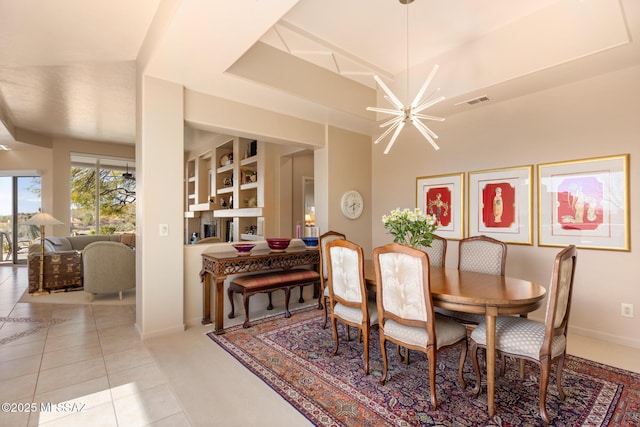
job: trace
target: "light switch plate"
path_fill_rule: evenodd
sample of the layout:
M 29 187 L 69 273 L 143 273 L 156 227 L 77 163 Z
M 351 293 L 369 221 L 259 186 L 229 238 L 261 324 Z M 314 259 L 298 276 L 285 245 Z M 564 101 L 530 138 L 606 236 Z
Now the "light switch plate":
M 164 237 L 169 235 L 169 229 L 168 224 L 160 224 L 159 227 L 159 235 Z

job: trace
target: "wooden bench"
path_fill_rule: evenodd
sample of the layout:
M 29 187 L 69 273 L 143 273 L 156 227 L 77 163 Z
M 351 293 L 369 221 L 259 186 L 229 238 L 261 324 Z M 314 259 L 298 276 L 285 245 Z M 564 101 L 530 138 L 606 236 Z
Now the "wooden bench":
M 268 310 L 272 310 L 271 292 L 282 289 L 285 293 L 285 318 L 290 318 L 289 306 L 290 292 L 292 288 L 299 286 L 301 291 L 300 302 L 304 302 L 302 295 L 302 288 L 307 285 L 314 285 L 319 284 L 320 278 L 319 273 L 313 270 L 301 269 L 291 269 L 289 270 L 277 271 L 252 275 L 246 275 L 237 277 L 231 281 L 227 292 L 231 305 L 231 310 L 228 316 L 231 319 L 235 317 L 234 309 L 233 293 L 242 293 L 245 313 L 244 329 L 249 327 L 249 298 L 256 293 L 269 293 L 269 301 Z

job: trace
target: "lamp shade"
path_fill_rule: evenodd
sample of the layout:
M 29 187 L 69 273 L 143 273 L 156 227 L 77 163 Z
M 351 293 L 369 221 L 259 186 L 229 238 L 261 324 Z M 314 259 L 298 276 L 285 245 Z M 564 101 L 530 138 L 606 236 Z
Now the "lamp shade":
M 51 215 L 47 213 L 42 212 L 34 215 L 23 224 L 34 225 L 40 226 L 45 225 L 60 225 L 64 223 L 56 219 Z

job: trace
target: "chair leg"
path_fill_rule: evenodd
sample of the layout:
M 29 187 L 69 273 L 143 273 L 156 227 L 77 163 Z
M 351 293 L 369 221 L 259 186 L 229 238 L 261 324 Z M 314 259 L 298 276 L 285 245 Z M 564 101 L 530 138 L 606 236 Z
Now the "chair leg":
M 337 327 L 337 320 L 332 314 L 331 318 L 332 334 L 334 339 L 335 345 L 333 353 L 334 356 L 337 355 L 339 347 L 339 337 Z
M 323 314 L 323 322 L 322 329 L 326 329 L 326 328 L 328 317 L 327 299 L 324 295 L 324 293 L 322 293 L 320 298 L 321 298 L 322 303 L 321 305 L 324 313 Z
M 467 348 L 467 344 L 466 340 L 461 342 L 461 353 L 460 357 L 458 373 L 460 384 L 460 385 L 463 390 L 466 389 L 466 381 L 464 380 L 463 371 L 468 349 Z M 408 348 L 407 350 L 407 359 L 408 357 Z
M 365 375 L 369 375 L 369 327 L 365 325 L 364 325 L 362 329 L 360 329 L 360 331 L 364 337 L 363 343 L 364 351 L 364 367 Z
M 433 347 L 427 349 L 427 356 L 429 363 L 429 371 L 430 393 L 430 397 L 432 406 L 434 410 L 437 409 L 436 380 L 435 382 L 436 374 L 436 352 Z
M 549 380 L 550 370 L 550 366 L 551 362 L 550 357 L 547 356 L 541 360 L 541 368 L 539 390 L 539 412 L 544 424 L 547 425 L 550 423 L 550 418 L 547 411 L 546 407 L 546 403 L 547 389 Z
M 557 363 L 556 374 L 556 384 L 559 396 L 561 400 L 563 400 L 567 397 L 562 387 L 562 374 L 564 362 L 564 353 L 559 359 Z
M 481 391 L 481 373 L 479 364 L 478 359 L 478 347 L 476 342 L 472 340 L 470 344 L 470 356 L 476 379 L 476 383 L 474 388 L 472 389 L 472 393 L 477 397 Z
M 383 362 L 383 371 L 381 376 L 380 383 L 382 385 L 384 385 L 386 381 L 388 370 L 388 363 L 386 350 L 384 333 L 382 328 L 379 329 L 379 330 L 381 354 Z

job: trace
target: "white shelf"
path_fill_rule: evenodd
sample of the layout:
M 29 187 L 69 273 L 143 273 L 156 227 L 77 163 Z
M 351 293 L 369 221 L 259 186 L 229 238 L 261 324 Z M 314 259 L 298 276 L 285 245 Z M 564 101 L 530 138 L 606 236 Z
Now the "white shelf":
M 261 206 L 256 208 L 250 208 L 228 209 L 219 209 L 214 211 L 214 217 L 221 218 L 244 217 L 259 217 L 263 216 Z
M 200 211 L 210 211 L 214 209 L 215 209 L 215 203 L 207 202 L 206 203 L 202 203 L 190 205 L 189 207 L 189 211 L 195 212 Z
M 258 156 L 256 155 L 241 160 L 240 165 L 243 166 L 255 164 L 257 163 L 257 160 Z
M 240 235 L 241 239 L 242 240 L 257 241 L 261 240 L 265 240 L 264 236 L 251 234 L 244 234 L 244 233 Z
M 196 218 L 200 217 L 200 212 L 188 211 L 186 212 L 184 212 L 184 217 L 187 218 Z
M 242 184 L 240 187 L 241 190 L 256 189 L 258 188 L 258 183 L 256 182 L 250 182 L 252 183 Z
M 228 172 L 233 170 L 233 163 L 231 164 L 219 167 L 217 170 L 217 173 L 221 173 Z
M 220 194 L 224 194 L 233 193 L 233 187 L 225 187 L 217 190 L 217 193 Z

